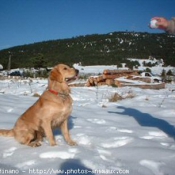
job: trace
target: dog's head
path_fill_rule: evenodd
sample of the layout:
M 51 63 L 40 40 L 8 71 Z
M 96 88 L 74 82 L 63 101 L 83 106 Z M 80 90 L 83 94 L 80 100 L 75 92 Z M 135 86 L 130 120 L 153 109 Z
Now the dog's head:
M 59 64 L 53 68 L 50 74 L 50 80 L 56 81 L 61 83 L 65 82 L 69 83 L 71 81 L 76 79 L 78 75 L 79 71 L 78 70 L 74 68 L 70 68 L 70 67 L 64 64 Z

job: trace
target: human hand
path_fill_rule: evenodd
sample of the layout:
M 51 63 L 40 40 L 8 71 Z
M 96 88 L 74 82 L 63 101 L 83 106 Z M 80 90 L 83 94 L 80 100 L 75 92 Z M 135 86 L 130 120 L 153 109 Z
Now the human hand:
M 158 27 L 158 29 L 166 30 L 169 24 L 169 21 L 166 19 L 162 17 L 155 17 L 150 20 L 156 20 L 157 21 L 156 24 Z

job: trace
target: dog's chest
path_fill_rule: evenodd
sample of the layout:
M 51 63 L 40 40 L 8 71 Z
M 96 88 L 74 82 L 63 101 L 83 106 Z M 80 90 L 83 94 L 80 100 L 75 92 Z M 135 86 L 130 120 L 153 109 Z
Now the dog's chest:
M 54 127 L 58 126 L 62 123 L 67 119 L 68 119 L 72 111 L 72 102 L 69 102 L 69 103 L 65 101 L 64 103 L 63 101 L 63 105 L 57 107 L 60 109 L 58 111 L 53 118 L 52 123 L 52 127 Z

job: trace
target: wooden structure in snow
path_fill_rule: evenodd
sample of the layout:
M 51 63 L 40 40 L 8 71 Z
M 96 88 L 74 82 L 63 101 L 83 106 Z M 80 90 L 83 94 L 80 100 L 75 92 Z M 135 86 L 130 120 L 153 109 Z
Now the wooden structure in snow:
M 89 77 L 88 81 L 87 82 L 86 86 L 94 86 L 109 85 L 114 85 L 115 83 L 115 79 L 121 77 L 125 77 L 129 76 L 138 75 L 138 72 L 137 71 L 129 70 L 104 70 L 102 75 L 97 76 L 93 76 Z
M 91 86 L 100 86 L 105 85 L 121 87 L 128 86 L 132 86 L 141 88 L 146 89 L 161 89 L 165 88 L 165 83 L 151 83 L 151 79 L 148 77 L 143 77 L 139 76 L 138 72 L 133 70 L 104 70 L 102 75 L 97 76 L 93 76 L 89 77 L 88 82 L 87 80 L 86 86 L 90 87 Z

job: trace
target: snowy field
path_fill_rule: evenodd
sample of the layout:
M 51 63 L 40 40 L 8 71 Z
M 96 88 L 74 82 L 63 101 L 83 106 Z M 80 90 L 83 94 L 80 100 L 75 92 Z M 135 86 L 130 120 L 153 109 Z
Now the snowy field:
M 166 85 L 166 89 L 158 90 L 145 90 L 133 87 L 115 88 L 106 86 L 89 88 L 83 87 L 72 88 L 72 96 L 74 100 L 73 109 L 69 124 L 70 132 L 72 137 L 79 145 L 72 147 L 66 144 L 59 130 L 54 132 L 58 145 L 52 148 L 45 139 L 41 147 L 33 148 L 19 144 L 12 138 L 0 137 L 0 174 L 94 174 L 102 174 L 153 175 L 175 175 L 175 90 L 175 84 L 170 85 Z M 47 86 L 47 80 L 19 81 L 13 81 L 8 80 L 4 81 L 0 81 L 0 129 L 11 129 L 19 116 L 38 99 L 32 95 L 36 93 L 41 94 Z M 109 100 L 114 93 L 117 93 L 126 99 L 115 102 L 109 102 Z M 132 98 L 127 98 L 127 96 L 135 96 Z
M 152 60 L 148 59 L 144 59 L 128 58 L 128 60 L 133 61 L 138 61 L 140 65 L 139 67 L 138 65 L 137 70 L 135 67 L 135 70 L 144 71 L 147 69 L 145 68 L 149 68 L 153 74 L 157 75 L 161 75 L 163 70 L 165 70 L 167 73 L 170 69 L 175 75 L 175 67 L 169 66 L 165 67 L 163 66 L 164 64 L 163 60 L 158 60 L 156 59 Z M 73 65 L 76 69 L 80 70 L 81 75 L 82 74 L 96 74 L 94 75 L 102 74 L 105 69 L 113 70 L 120 69 L 129 69 L 125 63 L 123 63 L 124 65 L 124 67 L 119 67 L 116 65 L 105 65 L 87 66 L 83 66 L 76 63 L 76 64 Z M 156 62 L 156 66 L 150 67 L 146 67 L 144 66 L 144 62 L 147 63 L 155 64 Z

